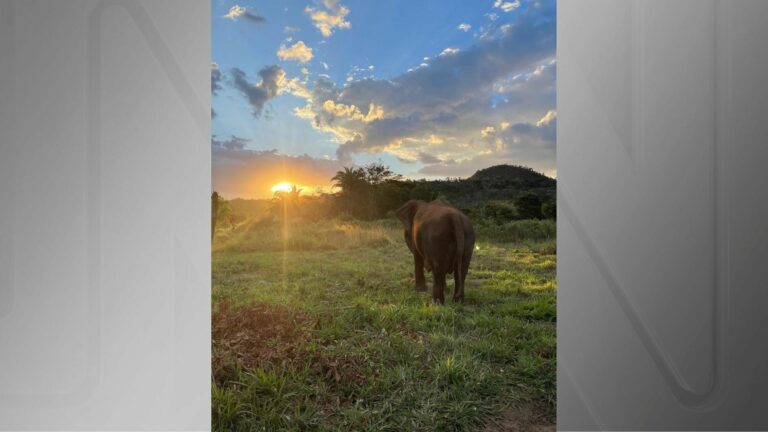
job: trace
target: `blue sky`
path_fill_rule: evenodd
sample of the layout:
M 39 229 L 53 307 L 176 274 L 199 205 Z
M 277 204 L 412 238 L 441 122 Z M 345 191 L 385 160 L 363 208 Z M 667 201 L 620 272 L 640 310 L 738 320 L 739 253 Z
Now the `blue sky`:
M 257 0 L 230 1 L 212 0 L 212 132 L 214 188 L 227 197 L 269 197 L 271 184 L 286 181 L 308 187 L 327 186 L 328 180 L 339 167 L 378 161 L 411 178 L 469 176 L 479 169 L 501 163 L 523 164 L 550 175 L 555 176 L 555 0 L 401 1 L 310 0 L 281 2 Z

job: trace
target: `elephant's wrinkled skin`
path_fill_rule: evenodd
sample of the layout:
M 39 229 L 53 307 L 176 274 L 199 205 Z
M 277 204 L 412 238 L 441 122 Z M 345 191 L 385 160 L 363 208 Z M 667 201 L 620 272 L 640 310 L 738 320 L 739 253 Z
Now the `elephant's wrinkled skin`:
M 433 277 L 433 298 L 436 302 L 444 303 L 445 275 L 453 273 L 455 282 L 453 302 L 461 302 L 464 298 L 464 284 L 474 248 L 475 236 L 469 218 L 459 210 L 441 201 L 426 202 L 419 200 L 411 200 L 396 211 L 396 215 L 403 225 L 405 230 L 404 234 L 405 240 L 414 258 L 416 289 L 420 291 L 426 290 L 424 269 L 431 270 Z

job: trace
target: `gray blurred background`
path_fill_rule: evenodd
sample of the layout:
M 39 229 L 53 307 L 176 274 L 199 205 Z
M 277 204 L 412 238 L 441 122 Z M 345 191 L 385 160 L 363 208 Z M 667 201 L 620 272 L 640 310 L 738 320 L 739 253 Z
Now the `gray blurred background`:
M 764 80 L 768 77 L 768 1 L 668 0 L 664 1 L 560 0 L 558 6 L 558 259 L 558 430 L 765 430 L 768 426 L 768 226 L 767 183 L 768 91 Z
M 0 0 L 0 429 L 205 430 L 210 429 L 210 83 L 210 4 L 208 0 L 120 1 L 73 0 L 65 1 Z

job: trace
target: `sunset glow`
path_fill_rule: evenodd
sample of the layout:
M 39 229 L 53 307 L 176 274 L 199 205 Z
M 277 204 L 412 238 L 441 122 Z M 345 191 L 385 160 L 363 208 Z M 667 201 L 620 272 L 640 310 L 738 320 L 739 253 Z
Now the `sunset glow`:
M 292 189 L 292 184 L 287 182 L 280 182 L 282 183 L 275 184 L 271 189 L 272 193 L 279 192 L 290 192 Z

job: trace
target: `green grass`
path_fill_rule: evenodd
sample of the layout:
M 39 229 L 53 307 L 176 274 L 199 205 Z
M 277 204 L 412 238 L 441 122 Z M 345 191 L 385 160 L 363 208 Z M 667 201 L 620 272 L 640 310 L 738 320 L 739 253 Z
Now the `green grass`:
M 290 224 L 288 236 L 283 236 L 282 224 L 251 223 L 221 237 L 214 244 L 213 267 L 213 294 L 214 322 L 232 338 L 218 341 L 214 330 L 213 430 L 225 431 L 331 430 L 346 431 L 448 431 L 483 430 L 483 425 L 511 407 L 535 404 L 550 422 L 554 422 L 555 386 L 555 306 L 556 302 L 554 230 L 535 221 L 523 221 L 530 226 L 496 227 L 494 235 L 484 235 L 490 228 L 481 230 L 467 280 L 465 304 L 432 305 L 429 293 L 415 293 L 412 277 L 412 259 L 402 239 L 402 232 L 395 222 L 298 221 Z M 257 307 L 270 312 L 268 317 L 259 308 L 249 322 L 237 315 Z M 249 346 L 256 354 L 237 351 Z M 258 327 L 258 335 L 248 333 Z

